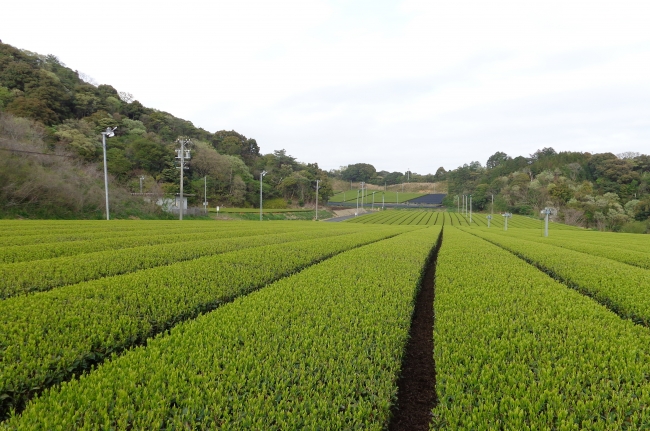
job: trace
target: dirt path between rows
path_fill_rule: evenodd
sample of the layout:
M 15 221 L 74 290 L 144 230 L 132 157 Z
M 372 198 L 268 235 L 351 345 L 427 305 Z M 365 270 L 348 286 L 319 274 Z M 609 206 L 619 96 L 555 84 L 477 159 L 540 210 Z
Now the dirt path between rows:
M 434 314 L 433 304 L 435 289 L 435 263 L 437 256 L 436 251 L 426 271 L 420 291 L 416 300 L 414 313 L 409 334 L 409 339 L 402 365 L 402 371 L 398 384 L 398 398 L 391 411 L 392 415 L 388 430 L 393 431 L 428 431 L 431 420 L 431 412 L 436 403 L 436 394 L 435 389 L 436 377 L 433 353 L 433 336 Z M 441 241 L 437 245 L 439 250 Z

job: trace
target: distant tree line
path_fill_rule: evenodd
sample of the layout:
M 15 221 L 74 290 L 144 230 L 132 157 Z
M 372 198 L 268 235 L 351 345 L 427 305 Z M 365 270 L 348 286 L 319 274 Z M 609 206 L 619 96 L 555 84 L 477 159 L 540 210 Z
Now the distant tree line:
M 432 183 L 446 180 L 446 170 L 442 167 L 438 168 L 435 174 L 428 174 L 424 175 L 409 171 L 405 172 L 399 172 L 377 171 L 373 165 L 365 163 L 358 163 L 342 167 L 337 170 L 330 170 L 329 175 L 334 178 L 355 182 L 364 182 L 376 185 L 392 185 L 404 183 L 408 181 L 419 183 Z
M 560 218 L 567 223 L 605 230 L 647 231 L 649 227 L 650 207 L 650 156 L 632 152 L 617 154 L 607 153 L 595 154 L 576 152 L 557 152 L 551 147 L 539 150 L 527 157 L 519 156 L 513 158 L 502 152 L 495 152 L 483 166 L 477 160 L 447 172 L 449 194 L 444 202 L 451 207 L 457 206 L 457 196 L 471 194 L 474 210 L 489 210 L 493 195 L 495 211 L 509 211 L 514 213 L 536 215 L 545 207 L 553 207 L 559 210 Z

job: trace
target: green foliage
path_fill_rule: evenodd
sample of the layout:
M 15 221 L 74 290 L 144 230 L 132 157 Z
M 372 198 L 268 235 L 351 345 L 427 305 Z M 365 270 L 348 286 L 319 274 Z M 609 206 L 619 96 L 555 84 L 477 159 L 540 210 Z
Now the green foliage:
M 276 199 L 271 199 L 264 201 L 264 209 L 286 209 L 287 207 L 287 203 L 284 199 L 280 198 L 274 198 Z
M 367 182 L 376 175 L 376 171 L 375 167 L 369 164 L 363 163 L 356 164 L 350 165 L 342 172 L 342 178 L 347 181 L 363 181 Z
M 307 226 L 276 225 L 265 230 L 270 234 L 259 236 L 244 236 L 202 242 L 193 247 L 152 246 L 167 248 L 169 259 L 183 250 L 191 260 L 116 277 L 108 277 L 56 289 L 36 295 L 15 296 L 0 302 L 0 330 L 3 334 L 3 345 L 13 346 L 0 359 L 0 392 L 1 414 L 7 413 L 9 405 L 21 405 L 31 395 L 31 388 L 48 386 L 71 377 L 72 373 L 86 368 L 110 355 L 165 330 L 179 322 L 215 308 L 224 303 L 340 252 L 388 237 L 400 232 L 397 228 L 375 229 L 314 223 Z M 130 256 L 124 255 L 125 260 L 115 259 L 116 264 L 129 265 Z M 107 259 L 110 254 L 133 253 L 130 249 L 105 253 Z M 230 224 L 217 229 L 223 232 L 233 229 Z M 290 232 L 272 235 L 279 228 Z M 43 330 L 49 333 L 48 337 L 42 338 Z M 102 272 L 96 265 L 95 272 Z M 246 232 L 242 224 L 240 232 Z
M 146 348 L 136 349 L 100 367 L 87 376 L 49 392 L 31 404 L 23 414 L 7 422 L 8 427 L 38 427 L 46 422 L 50 428 L 70 421 L 72 415 L 78 430 L 101 426 L 139 429 L 158 428 L 162 422 L 178 428 L 181 424 L 206 429 L 295 429 L 299 428 L 382 429 L 388 420 L 391 401 L 395 395 L 403 348 L 407 340 L 415 296 L 425 263 L 440 230 L 424 229 L 345 253 L 204 315 L 148 342 Z M 261 255 L 243 261 L 256 268 L 238 282 L 227 291 L 216 288 L 222 283 L 213 282 L 207 291 L 203 281 L 187 290 L 216 298 L 244 294 L 251 289 L 247 284 L 271 279 L 271 273 L 281 271 L 275 264 L 267 267 L 265 262 L 282 262 L 290 256 L 285 268 L 292 268 L 300 261 L 313 264 L 317 255 L 325 257 L 371 241 L 366 233 L 352 241 L 352 234 L 323 240 L 330 253 L 316 252 L 308 246 L 316 241 L 306 241 L 281 246 L 283 250 L 294 250 L 279 260 L 271 252 L 275 246 L 260 248 Z M 358 271 L 359 277 L 332 285 L 331 273 Z M 231 267 L 229 260 L 219 266 L 219 275 L 226 276 Z M 306 259 L 299 257 L 306 252 L 313 255 Z M 396 252 L 407 248 L 409 253 Z M 101 399 L 112 400 L 106 405 Z
M 434 326 L 437 404 L 433 411 L 432 429 L 641 429 L 648 421 L 648 383 L 645 377 L 650 371 L 650 337 L 646 329 L 620 318 L 589 298 L 559 283 L 507 251 L 453 228 L 445 228 L 443 244 L 437 260 L 435 310 L 436 322 Z M 585 274 L 590 271 L 582 267 L 590 260 L 584 254 L 579 266 L 573 262 L 572 270 Z M 613 291 L 619 287 L 617 283 L 609 285 Z M 555 252 L 558 262 L 564 254 Z M 598 273 L 602 274 L 608 268 L 602 267 Z M 472 233 L 483 232 L 473 228 Z

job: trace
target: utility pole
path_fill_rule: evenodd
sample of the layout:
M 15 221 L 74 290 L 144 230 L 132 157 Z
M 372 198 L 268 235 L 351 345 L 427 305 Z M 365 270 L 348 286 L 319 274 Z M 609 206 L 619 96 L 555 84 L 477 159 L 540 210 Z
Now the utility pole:
M 263 178 L 267 173 L 267 171 L 263 170 L 260 174 L 260 221 L 264 220 L 263 219 L 263 199 L 262 190 Z
M 204 201 L 203 203 L 204 207 L 204 211 L 207 216 L 207 208 L 208 204 L 207 199 L 207 176 L 204 176 Z
M 460 195 L 458 195 L 456 196 L 457 204 L 457 212 L 460 213 Z
M 180 192 L 179 215 L 179 220 L 183 221 L 183 190 L 184 174 L 184 170 L 189 168 L 188 167 L 185 162 L 186 159 L 190 160 L 190 151 L 189 147 L 191 144 L 191 140 L 186 137 L 180 137 L 177 139 L 177 143 L 180 144 L 180 149 L 176 150 L 177 154 L 176 159 L 180 159 Z
M 385 195 L 383 192 L 382 197 L 382 210 L 384 210 L 385 200 Z
M 316 220 L 318 220 L 318 208 L 319 190 L 319 181 L 321 180 L 316 180 L 316 212 L 315 217 L 316 215 Z
M 472 220 L 472 196 L 470 193 L 469 198 L 469 210 L 470 224 L 471 226 Z
M 487 227 L 490 228 L 490 222 L 492 218 L 492 217 L 493 216 L 489 215 L 485 218 L 487 218 L 488 223 Z
M 357 190 L 356 204 L 356 208 L 355 217 L 358 215 L 359 209 L 359 190 Z
M 145 178 L 144 176 L 140 176 L 139 181 L 140 179 L 140 193 L 142 196 L 143 192 L 143 181 Z
M 365 199 L 363 195 L 363 188 L 366 184 L 365 181 L 361 181 L 361 208 L 363 208 L 365 203 Z
M 372 209 L 374 212 L 374 196 L 376 192 L 374 191 L 373 190 L 372 197 Z
M 110 221 L 109 210 L 108 184 L 107 168 L 106 147 L 106 137 L 114 137 L 114 132 L 118 127 L 113 128 L 107 127 L 106 131 L 101 133 L 102 134 L 103 152 L 104 177 L 105 183 L 105 197 L 106 215 L 106 219 Z
M 396 199 L 398 205 L 399 203 L 399 191 L 397 191 L 396 194 Z
M 408 168 L 407 173 L 407 182 L 410 182 L 410 168 Z

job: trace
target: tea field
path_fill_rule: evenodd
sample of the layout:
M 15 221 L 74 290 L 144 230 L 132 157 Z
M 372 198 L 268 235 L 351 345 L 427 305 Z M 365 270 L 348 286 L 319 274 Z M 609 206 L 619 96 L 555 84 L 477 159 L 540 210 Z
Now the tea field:
M 308 429 L 597 430 L 650 428 L 650 237 L 643 235 L 590 232 L 553 222 L 544 238 L 541 221 L 513 215 L 504 231 L 503 217 L 496 213 L 488 229 L 485 213 L 466 216 L 452 212 L 392 210 L 361 216 L 339 224 L 304 221 L 0 221 L 0 430 L 184 429 L 267 430 Z M 410 358 L 418 353 L 432 364 L 432 403 L 417 405 L 425 421 L 399 417 L 411 386 L 404 382 Z M 414 310 L 422 305 L 425 290 L 431 289 L 433 324 L 426 328 L 433 342 L 433 350 L 409 342 L 415 326 Z

